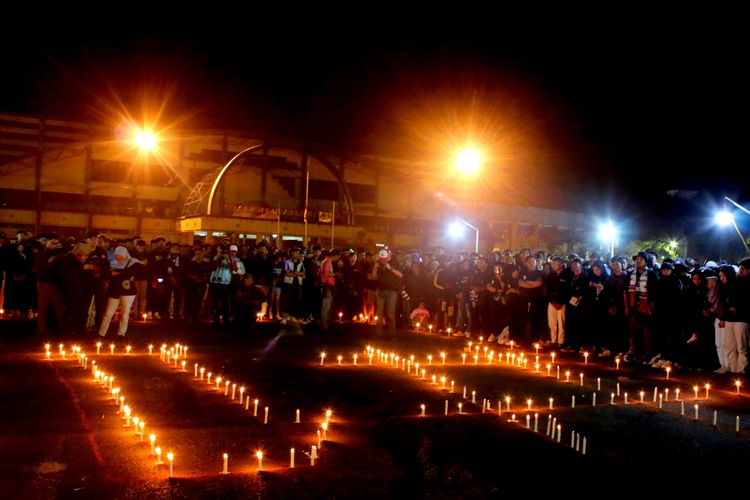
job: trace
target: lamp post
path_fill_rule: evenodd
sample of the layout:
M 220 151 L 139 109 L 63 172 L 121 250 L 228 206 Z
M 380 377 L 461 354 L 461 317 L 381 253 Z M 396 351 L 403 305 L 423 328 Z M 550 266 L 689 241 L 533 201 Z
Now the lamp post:
M 607 241 L 609 248 L 610 258 L 614 258 L 614 251 L 616 235 L 616 231 L 614 226 L 611 220 L 610 220 L 600 228 L 600 237 L 603 241 Z
M 449 229 L 452 236 L 457 238 L 461 236 L 463 232 L 462 224 L 474 230 L 475 232 L 475 253 L 479 253 L 479 228 L 473 225 L 467 221 L 463 219 L 458 219 L 453 223 L 452 223 Z
M 739 236 L 746 251 L 750 252 L 750 248 L 749 248 L 745 239 L 740 230 L 732 213 L 728 211 L 724 210 L 725 211 L 718 212 L 715 217 L 716 223 L 720 226 L 726 226 L 731 224 Z

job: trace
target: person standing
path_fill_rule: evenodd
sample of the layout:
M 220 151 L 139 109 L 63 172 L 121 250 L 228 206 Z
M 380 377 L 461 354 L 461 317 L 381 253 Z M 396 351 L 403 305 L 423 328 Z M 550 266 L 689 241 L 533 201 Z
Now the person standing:
M 332 249 L 327 253 L 318 270 L 318 274 L 321 284 L 321 305 L 320 318 L 321 330 L 324 332 L 328 331 L 330 310 L 333 302 L 336 289 L 336 284 L 334 262 L 339 259 L 340 253 L 337 249 Z
M 570 270 L 565 266 L 565 262 L 562 257 L 556 256 L 551 260 L 551 273 L 545 277 L 544 284 L 549 301 L 547 313 L 549 330 L 550 330 L 550 340 L 544 343 L 556 348 L 565 344 L 565 323 L 566 305 L 570 299 L 572 278 Z
M 379 251 L 378 258 L 373 269 L 371 276 L 375 279 L 377 284 L 376 299 L 376 335 L 382 335 L 386 316 L 389 324 L 389 332 L 392 336 L 396 334 L 396 305 L 403 275 L 399 270 L 393 267 L 390 263 L 391 257 L 390 249 L 384 248 Z
M 137 292 L 135 282 L 137 273 L 143 264 L 130 256 L 128 250 L 122 246 L 118 246 L 114 253 L 115 260 L 111 267 L 107 293 L 108 299 L 107 305 L 98 334 L 103 338 L 107 333 L 112 318 L 119 305 L 120 313 L 118 336 L 122 337 L 126 335 L 130 311 Z

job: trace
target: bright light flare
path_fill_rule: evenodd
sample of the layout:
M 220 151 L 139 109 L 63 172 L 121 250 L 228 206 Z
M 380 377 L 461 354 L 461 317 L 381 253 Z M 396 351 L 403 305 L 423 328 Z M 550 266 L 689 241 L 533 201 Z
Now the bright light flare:
M 451 223 L 448 228 L 448 234 L 453 238 L 459 238 L 463 236 L 465 229 L 464 225 L 457 221 Z
M 479 170 L 481 161 L 480 155 L 475 149 L 468 148 L 459 152 L 456 159 L 455 168 L 458 173 L 467 176 L 472 176 L 477 174 Z
M 157 137 L 152 132 L 148 131 L 140 131 L 136 132 L 134 141 L 136 146 L 143 151 L 153 151 L 156 147 L 157 141 Z
M 721 211 L 716 214 L 715 219 L 716 223 L 720 226 L 727 226 L 733 223 L 734 219 L 732 213 L 727 211 Z
M 613 241 L 616 237 L 616 231 L 612 222 L 609 221 L 601 226 L 599 232 L 600 238 L 604 241 Z

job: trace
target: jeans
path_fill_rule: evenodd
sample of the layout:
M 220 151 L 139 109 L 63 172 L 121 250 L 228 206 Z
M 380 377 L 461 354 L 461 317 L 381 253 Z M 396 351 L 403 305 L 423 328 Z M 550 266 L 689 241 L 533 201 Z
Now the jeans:
M 107 304 L 99 331 L 100 336 L 105 336 L 109 327 L 112 318 L 119 305 L 120 309 L 120 316 L 118 334 L 120 336 L 125 336 L 128 324 L 130 310 L 136 296 L 134 295 L 129 295 L 125 296 L 121 296 L 118 298 L 109 298 Z
M 376 315 L 378 318 L 376 326 L 376 334 L 381 335 L 383 332 L 383 325 L 387 316 L 389 324 L 389 334 L 396 334 L 396 319 L 395 314 L 396 308 L 396 304 L 398 297 L 398 293 L 396 290 L 382 289 L 378 289 L 377 292 L 376 311 Z

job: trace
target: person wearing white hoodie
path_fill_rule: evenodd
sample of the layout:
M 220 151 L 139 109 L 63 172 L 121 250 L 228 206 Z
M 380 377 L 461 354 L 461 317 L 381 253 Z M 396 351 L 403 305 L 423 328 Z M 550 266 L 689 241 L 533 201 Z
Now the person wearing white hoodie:
M 143 265 L 140 261 L 131 257 L 127 249 L 119 245 L 114 251 L 114 262 L 111 266 L 108 291 L 108 301 L 99 331 L 99 335 L 104 337 L 107 333 L 112 318 L 119 305 L 120 309 L 120 316 L 118 332 L 118 336 L 124 337 L 127 331 L 129 314 L 137 292 L 135 283 L 136 277 Z

